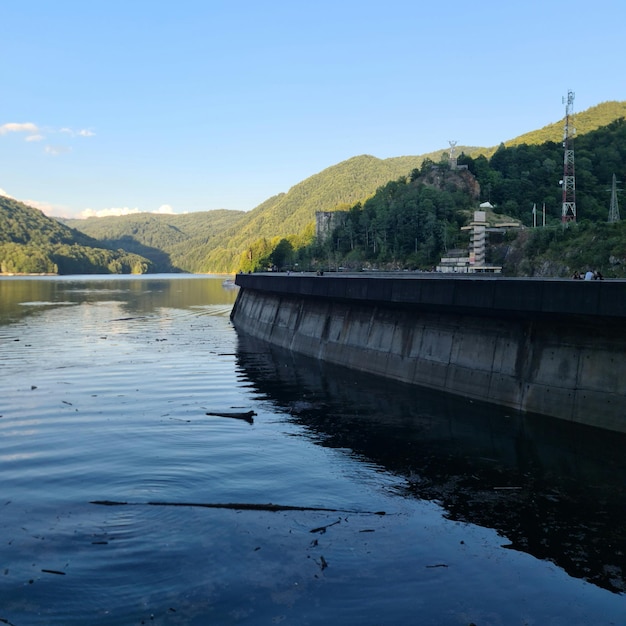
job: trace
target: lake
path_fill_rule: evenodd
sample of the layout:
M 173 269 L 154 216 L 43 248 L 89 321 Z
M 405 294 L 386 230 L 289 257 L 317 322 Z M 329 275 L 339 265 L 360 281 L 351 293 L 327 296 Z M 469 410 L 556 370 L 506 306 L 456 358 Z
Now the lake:
M 625 437 L 510 411 L 368 376 L 275 349 L 235 332 L 228 317 L 237 293 L 218 277 L 176 275 L 0 278 L 0 623 L 13 625 L 156 624 L 529 625 L 626 624 L 626 472 Z

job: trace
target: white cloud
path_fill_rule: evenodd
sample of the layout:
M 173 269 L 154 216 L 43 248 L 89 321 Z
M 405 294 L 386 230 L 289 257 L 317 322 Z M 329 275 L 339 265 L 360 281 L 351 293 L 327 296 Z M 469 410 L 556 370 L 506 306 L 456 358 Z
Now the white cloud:
M 4 135 L 13 132 L 25 132 L 33 134 L 38 134 L 38 128 L 35 124 L 31 123 L 6 123 L 0 127 L 0 135 Z
M 67 134 L 72 137 L 78 136 L 83 137 L 90 137 L 95 136 L 95 132 L 88 129 L 83 129 L 76 131 L 67 127 L 63 127 L 58 132 Z
M 171 205 L 164 204 L 154 211 L 142 211 L 138 208 L 120 207 L 114 207 L 97 210 L 88 208 L 78 213 L 66 206 L 55 204 L 48 202 L 29 199 L 24 199 L 19 201 L 39 210 L 49 217 L 85 219 L 92 217 L 102 217 L 132 215 L 142 213 L 177 215 Z M 1 188 L 0 189 L 0 196 L 4 196 L 8 198 L 16 199 Z
M 96 210 L 89 208 L 82 211 L 78 214 L 77 218 L 82 219 L 93 217 L 100 217 L 117 216 L 132 215 L 142 213 L 164 214 L 173 215 L 177 214 L 171 206 L 167 204 L 163 204 L 156 211 L 142 211 L 138 208 L 131 208 L 127 207 L 119 208 L 115 207 Z
M 29 133 L 25 140 L 28 142 L 36 142 L 41 141 L 45 138 L 40 128 L 35 123 L 7 123 L 0 126 L 0 136 L 12 133 Z M 65 134 L 72 138 L 77 137 L 84 137 L 86 138 L 95 136 L 95 132 L 89 129 L 83 129 L 76 131 L 68 127 L 64 127 L 57 130 L 49 128 L 45 129 L 47 133 L 52 133 Z M 55 156 L 64 153 L 70 152 L 72 148 L 57 146 L 46 146 L 45 152 Z
M 132 208 L 124 207 L 122 208 L 111 208 L 96 210 L 88 208 L 79 213 L 78 218 L 101 217 L 130 215 L 140 213 L 139 208 Z
M 160 214 L 176 214 L 174 210 L 170 205 L 166 204 L 159 206 L 159 208 L 155 211 L 153 211 L 153 213 Z
M 57 146 L 47 145 L 44 149 L 45 152 L 53 156 L 57 156 L 63 154 L 71 152 L 72 148 L 67 146 Z
M 59 217 L 68 218 L 72 217 L 69 209 L 61 205 L 57 205 L 47 202 L 38 201 L 29 199 L 21 200 L 21 202 L 39 210 L 49 217 Z

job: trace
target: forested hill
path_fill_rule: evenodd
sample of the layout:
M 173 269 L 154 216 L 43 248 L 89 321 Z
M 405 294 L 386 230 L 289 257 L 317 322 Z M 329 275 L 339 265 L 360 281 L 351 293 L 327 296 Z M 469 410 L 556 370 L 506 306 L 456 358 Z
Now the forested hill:
M 101 243 L 46 216 L 39 210 L 7 197 L 0 195 L 0 273 L 19 274 L 121 273 L 144 273 L 150 269 L 151 263 L 143 257 L 121 250 L 105 249 Z
M 80 230 L 111 248 L 122 248 L 148 258 L 154 265 L 155 271 L 161 272 L 200 271 L 208 250 L 214 249 L 220 245 L 225 231 L 241 220 L 246 214 L 242 211 L 215 210 L 177 215 L 166 215 L 146 213 L 98 218 L 63 220 L 64 224 Z M 206 271 L 218 271 L 209 267 Z
M 288 191 L 270 198 L 249 212 L 227 211 L 213 211 L 176 215 L 139 214 L 120 217 L 92 218 L 85 220 L 63 220 L 66 224 L 102 241 L 108 245 L 138 252 L 151 259 L 159 271 L 220 272 L 235 272 L 239 267 L 240 258 L 247 248 L 260 238 L 268 241 L 298 235 L 304 240 L 309 240 L 316 211 L 342 208 L 373 195 L 378 187 L 393 179 L 406 175 L 423 162 L 425 156 L 403 157 L 384 159 L 364 155 L 349 159 L 312 176 L 297 184 Z
M 419 185 L 428 178 L 423 176 L 434 167 L 447 168 L 448 148 L 429 154 L 382 159 L 367 155 L 357 156 L 327 168 L 295 185 L 287 192 L 273 196 L 249 212 L 213 211 L 176 215 L 137 214 L 132 216 L 71 220 L 64 222 L 99 240 L 101 246 L 114 249 L 121 248 L 150 258 L 156 271 L 233 272 L 270 257 L 277 245 L 301 248 L 313 240 L 315 211 L 349 210 L 364 204 L 390 181 L 408 179 Z M 458 216 L 448 212 L 451 206 L 465 205 L 467 211 L 475 208 L 477 201 L 490 201 L 499 212 L 518 218 L 528 226 L 533 204 L 548 206 L 549 221 L 560 219 L 563 119 L 490 148 L 456 146 L 459 164 L 466 166 L 478 185 L 479 197 L 462 196 L 461 190 L 454 190 L 454 199 L 441 206 L 439 234 L 451 235 L 453 227 L 459 229 Z M 576 154 L 577 198 L 580 207 L 579 220 L 605 221 L 609 196 L 607 190 L 614 172 L 620 181 L 626 178 L 626 158 L 624 154 L 626 102 L 603 102 L 574 116 Z M 390 234 L 380 224 L 391 224 L 395 207 L 378 198 L 369 208 L 376 206 L 378 214 L 367 217 L 374 224 L 379 223 L 376 232 L 387 238 Z M 413 236 L 413 252 L 421 239 L 426 233 L 421 232 Z M 404 208 L 420 214 L 421 208 L 416 205 Z M 377 253 L 385 249 L 376 242 Z M 374 243 L 370 231 L 369 246 Z
M 316 211 L 328 211 L 347 207 L 374 194 L 377 188 L 389 181 L 408 174 L 414 168 L 419 166 L 425 158 L 420 156 L 391 158 L 382 160 L 370 155 L 362 155 L 344 161 L 308 178 L 292 187 L 288 192 L 274 197 L 248 213 L 235 225 L 224 233 L 224 241 L 218 248 L 211 250 L 205 258 L 199 271 L 207 271 L 217 268 L 222 271 L 236 271 L 239 267 L 240 256 L 252 243 L 260 238 L 270 239 L 300 234 L 306 237 L 308 228 L 312 227 Z
M 154 216 L 143 214 L 125 218 L 104 218 L 69 221 L 70 225 L 112 245 L 144 254 L 153 260 L 162 272 L 175 268 L 195 272 L 232 272 L 247 264 L 243 260 L 248 256 L 270 250 L 283 238 L 288 238 L 292 246 L 297 247 L 310 241 L 313 234 L 315 211 L 345 209 L 366 200 L 387 182 L 408 175 L 415 169 L 447 161 L 449 150 L 443 149 L 429 154 L 383 159 L 368 155 L 357 156 L 325 169 L 295 185 L 287 192 L 273 196 L 248 213 L 224 212 L 217 223 L 218 212 L 213 211 L 185 216 Z M 464 158 L 478 177 L 485 193 L 482 199 L 495 201 L 507 212 L 525 213 L 527 202 L 558 201 L 559 165 L 562 161 L 563 119 L 490 148 L 457 146 L 457 155 Z M 574 116 L 578 140 L 626 116 L 626 102 L 603 102 Z M 594 217 L 600 215 L 605 198 L 586 196 L 583 184 L 594 157 L 589 151 L 580 150 L 580 168 L 581 198 L 592 203 Z M 201 236 L 195 236 L 178 219 L 206 221 L 207 227 Z M 545 154 L 540 150 L 520 151 L 524 146 L 535 147 L 550 145 Z M 485 160 L 495 156 L 497 168 L 485 168 Z M 593 184 L 593 193 L 610 182 L 603 180 Z M 535 183 L 530 179 L 539 175 L 536 186 L 537 193 L 526 196 Z M 511 166 L 502 167 L 504 161 L 511 161 Z
M 367 201 L 335 216 L 332 229 L 320 240 L 309 246 L 290 249 L 285 245 L 253 254 L 246 271 L 281 263 L 323 269 L 329 266 L 422 269 L 432 267 L 453 248 L 463 256 L 468 254 L 469 233 L 460 229 L 483 201 L 493 210 L 488 222 L 521 223 L 518 227 L 492 235 L 487 252 L 487 263 L 503 267 L 505 274 L 524 276 L 571 276 L 576 271 L 593 269 L 608 277 L 626 277 L 626 220 L 620 221 L 613 210 L 609 219 L 613 176 L 622 181 L 626 176 L 626 119 L 622 118 L 576 137 L 576 220 L 564 226 L 562 220 L 562 189 L 558 183 L 563 171 L 563 147 L 561 142 L 499 146 L 491 158 L 460 155 L 457 163 L 465 169 L 452 169 L 444 159 L 437 164 L 427 163 L 407 177 L 389 182 Z
M 607 101 L 573 115 L 572 119 L 575 130 L 575 136 L 585 135 L 602 127 L 607 126 L 617 119 L 626 118 L 626 101 Z M 522 144 L 535 145 L 551 142 L 562 143 L 564 128 L 563 120 L 560 121 L 547 125 L 537 130 L 529 132 L 508 141 L 503 142 L 505 146 L 517 146 Z

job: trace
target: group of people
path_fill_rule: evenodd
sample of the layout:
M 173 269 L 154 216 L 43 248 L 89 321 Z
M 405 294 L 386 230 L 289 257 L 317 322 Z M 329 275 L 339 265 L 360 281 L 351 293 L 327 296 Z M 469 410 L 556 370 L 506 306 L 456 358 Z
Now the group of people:
M 600 271 L 594 271 L 590 269 L 583 273 L 575 271 L 572 277 L 573 279 L 586 280 L 603 280 L 603 276 Z

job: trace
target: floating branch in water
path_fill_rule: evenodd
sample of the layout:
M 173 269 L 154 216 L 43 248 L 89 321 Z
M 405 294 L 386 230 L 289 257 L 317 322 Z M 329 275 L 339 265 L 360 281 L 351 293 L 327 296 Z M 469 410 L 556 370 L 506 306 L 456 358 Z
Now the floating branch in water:
M 140 316 L 138 317 L 126 317 L 118 318 L 110 320 L 112 322 L 125 321 L 129 321 L 141 319 L 146 319 L 146 317 L 144 316 Z
M 338 520 L 330 524 L 312 529 L 308 532 L 313 533 L 317 533 L 324 534 L 328 528 L 340 523 L 341 523 L 341 519 Z
M 381 516 L 387 514 L 383 511 L 376 511 L 378 512 L 346 510 L 331 508 L 284 505 L 269 503 L 265 504 L 257 503 L 198 503 L 176 502 L 153 502 L 135 503 L 122 501 L 98 500 L 89 502 L 93 504 L 108 506 L 137 506 L 141 505 L 158 506 L 185 507 L 195 507 L 219 509 L 244 510 L 277 512 L 282 511 L 315 511 L 379 515 Z
M 206 413 L 206 415 L 213 416 L 238 419 L 243 420 L 252 425 L 254 421 L 252 417 L 257 415 L 253 410 L 245 412 L 216 412 L 212 411 Z

